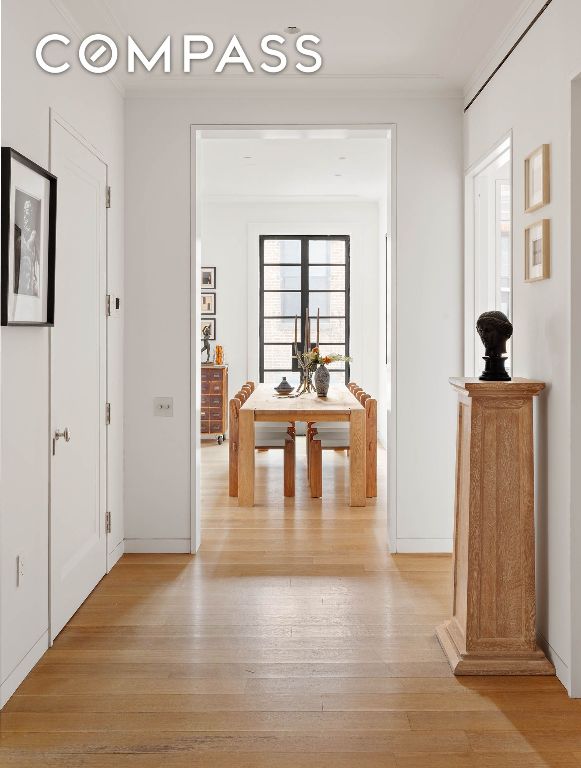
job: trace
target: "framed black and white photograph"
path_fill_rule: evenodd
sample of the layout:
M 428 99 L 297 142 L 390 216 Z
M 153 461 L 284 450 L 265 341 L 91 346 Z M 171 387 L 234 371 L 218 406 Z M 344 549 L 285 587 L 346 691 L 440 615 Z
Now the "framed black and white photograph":
M 546 279 L 550 277 L 550 219 L 544 219 L 531 225 L 525 229 L 525 282 L 532 282 Z
M 216 286 L 216 267 L 201 267 L 201 286 L 203 290 L 215 290 Z
M 211 341 L 216 341 L 216 318 L 206 318 L 201 321 L 201 340 L 204 340 L 206 338 Z M 206 336 L 206 328 L 209 332 L 210 335 Z
M 57 183 L 56 177 L 10 147 L 2 147 L 1 259 L 2 281 L 1 310 L 1 325 L 25 325 L 52 326 L 54 322 L 55 256 Z
M 212 293 L 207 293 L 203 292 L 201 295 L 201 315 L 216 315 L 216 294 Z

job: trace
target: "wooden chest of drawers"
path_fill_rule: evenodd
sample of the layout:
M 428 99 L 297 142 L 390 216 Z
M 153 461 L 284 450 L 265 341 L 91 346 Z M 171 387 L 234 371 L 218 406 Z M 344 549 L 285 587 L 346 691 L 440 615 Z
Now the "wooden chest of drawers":
M 220 445 L 224 440 L 228 426 L 228 366 L 211 365 L 213 366 L 201 366 L 201 431 L 202 439 L 209 437 L 216 437 Z

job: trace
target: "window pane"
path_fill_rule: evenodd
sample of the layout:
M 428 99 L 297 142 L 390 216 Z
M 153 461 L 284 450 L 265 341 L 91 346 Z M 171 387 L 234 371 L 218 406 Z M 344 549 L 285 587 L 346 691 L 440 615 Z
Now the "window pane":
M 264 289 L 269 290 L 301 290 L 301 270 L 300 266 L 292 266 L 283 265 L 279 266 L 264 266 Z
M 316 315 L 318 308 L 321 316 L 345 316 L 345 292 L 339 292 L 320 293 L 311 291 L 309 295 L 309 305 L 310 313 Z
M 345 267 L 341 266 L 309 266 L 309 286 L 312 291 L 320 290 L 345 290 Z
M 345 384 L 346 380 L 344 371 L 339 372 L 337 371 L 330 371 L 330 384 L 336 385 Z
M 341 344 L 345 343 L 345 318 L 331 318 L 329 319 L 320 319 L 320 326 L 319 341 L 321 345 L 326 344 Z M 311 317 L 311 341 L 316 342 L 316 327 L 317 319 Z
M 309 240 L 309 263 L 338 264 L 345 264 L 345 241 L 339 240 Z
M 288 369 L 292 368 L 292 345 L 264 345 L 264 369 Z
M 330 344 L 320 344 L 320 352 L 321 356 L 334 353 L 342 355 L 345 355 L 345 345 L 341 344 L 332 345 Z M 327 366 L 330 370 L 334 370 L 338 369 L 345 370 L 346 363 L 342 361 L 337 362 L 328 364 Z
M 291 263 L 300 264 L 301 260 L 301 244 L 300 240 L 286 240 L 268 239 L 264 241 L 264 263 L 267 264 Z
M 287 342 L 291 343 L 294 342 L 295 318 L 279 319 L 275 318 L 273 319 L 264 319 L 264 342 Z M 299 317 L 298 326 L 298 337 L 300 342 L 301 334 L 301 322 Z
M 300 292 L 293 293 L 291 292 L 264 292 L 264 316 L 279 316 L 283 315 L 290 316 L 301 316 L 301 296 Z
M 298 372 L 286 371 L 264 371 L 263 383 L 269 383 L 273 385 L 273 387 L 279 385 L 283 376 L 286 376 L 287 380 L 291 386 L 295 388 L 299 385 L 300 375 Z

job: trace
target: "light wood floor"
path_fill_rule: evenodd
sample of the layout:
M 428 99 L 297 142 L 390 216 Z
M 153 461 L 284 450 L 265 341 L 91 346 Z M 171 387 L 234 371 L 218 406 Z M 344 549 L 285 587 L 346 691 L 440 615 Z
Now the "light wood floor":
M 450 599 L 450 557 L 386 555 L 385 487 L 378 501 L 361 510 L 347 507 L 347 458 L 326 452 L 324 500 L 311 501 L 305 489 L 303 453 L 299 450 L 297 498 L 282 499 L 282 451 L 257 455 L 257 507 L 243 511 L 227 494 L 227 447 L 208 444 L 203 447 L 204 503 L 203 546 L 195 558 L 183 555 L 128 555 L 101 582 L 1 714 L 1 765 L 112 768 L 440 768 L 579 768 L 581 764 L 581 701 L 570 701 L 556 678 L 453 678 L 435 638 L 434 627 L 448 615 Z

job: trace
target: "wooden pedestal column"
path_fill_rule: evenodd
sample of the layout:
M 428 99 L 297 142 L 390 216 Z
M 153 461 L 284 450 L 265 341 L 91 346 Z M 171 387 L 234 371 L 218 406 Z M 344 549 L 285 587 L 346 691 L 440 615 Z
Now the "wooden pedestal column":
M 454 590 L 452 619 L 437 628 L 437 636 L 456 675 L 505 675 L 554 674 L 554 668 L 536 644 L 534 512 L 533 421 L 532 399 L 544 388 L 543 382 L 515 379 L 510 382 L 482 382 L 477 379 L 450 379 L 459 397 L 458 418 L 454 552 Z

